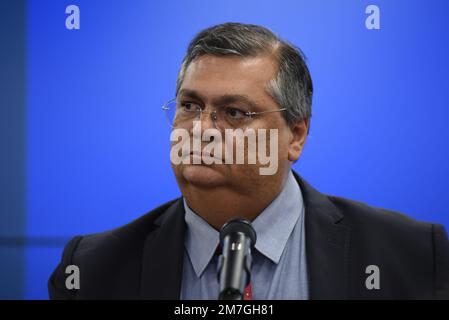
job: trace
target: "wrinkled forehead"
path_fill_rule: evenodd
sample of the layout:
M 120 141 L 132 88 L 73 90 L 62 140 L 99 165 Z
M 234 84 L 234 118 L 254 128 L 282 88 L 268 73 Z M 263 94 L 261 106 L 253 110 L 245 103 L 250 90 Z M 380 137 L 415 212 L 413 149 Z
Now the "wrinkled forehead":
M 235 55 L 221 56 L 210 55 L 206 54 L 199 57 L 190 63 L 185 72 L 183 81 L 180 88 L 179 93 L 190 91 L 194 91 L 200 94 L 203 99 L 216 99 L 224 95 L 238 95 L 247 97 L 260 103 L 274 103 L 267 91 L 267 84 L 277 75 L 277 64 L 274 58 L 268 55 L 252 57 L 243 57 Z

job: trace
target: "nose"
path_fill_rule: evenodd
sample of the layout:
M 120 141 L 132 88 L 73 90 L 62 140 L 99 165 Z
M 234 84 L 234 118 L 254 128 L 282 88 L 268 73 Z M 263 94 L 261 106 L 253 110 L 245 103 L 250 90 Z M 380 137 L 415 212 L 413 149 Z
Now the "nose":
M 219 129 L 218 125 L 217 124 L 217 116 L 216 111 L 206 111 L 202 110 L 198 115 L 195 121 L 201 121 L 201 134 L 207 129 Z M 190 129 L 190 133 L 193 133 L 193 125 Z
M 202 125 L 205 129 L 210 128 L 214 128 L 218 129 L 217 124 L 217 115 L 216 111 L 205 111 L 203 110 L 199 116 L 201 121 L 203 121 L 202 124 Z M 204 118 L 206 120 L 201 120 Z M 203 123 L 205 124 L 204 126 L 203 124 Z

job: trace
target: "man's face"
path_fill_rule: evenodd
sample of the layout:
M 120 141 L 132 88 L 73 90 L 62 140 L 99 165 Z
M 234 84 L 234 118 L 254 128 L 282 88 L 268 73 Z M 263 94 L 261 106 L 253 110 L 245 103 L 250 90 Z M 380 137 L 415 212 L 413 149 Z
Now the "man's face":
M 250 107 L 250 111 L 257 112 L 280 109 L 278 105 L 267 92 L 266 87 L 268 82 L 275 77 L 277 70 L 277 64 L 273 57 L 269 56 L 248 57 L 203 55 L 192 62 L 186 70 L 184 79 L 178 93 L 178 101 L 188 101 L 199 105 L 207 111 L 215 110 L 223 105 L 225 101 L 236 100 L 230 105 L 246 106 Z M 260 167 L 267 167 L 267 165 L 261 165 L 258 160 L 256 164 L 248 164 L 246 149 L 244 164 L 225 164 L 223 155 L 223 164 L 191 164 L 185 164 L 173 165 L 174 172 L 181 189 L 192 186 L 196 188 L 211 190 L 215 188 L 229 188 L 237 192 L 244 193 L 257 186 L 270 187 L 270 181 L 282 179 L 288 170 L 292 159 L 289 153 L 293 136 L 292 131 L 288 126 L 281 111 L 253 117 L 247 127 L 256 130 L 261 129 L 267 129 L 266 138 L 267 154 L 271 153 L 269 129 L 277 129 L 277 162 L 278 169 L 274 175 L 266 176 L 260 174 Z M 215 128 L 211 115 L 204 113 L 201 119 L 201 131 L 208 129 Z M 203 147 L 209 142 L 201 142 Z M 224 143 L 225 137 L 223 132 L 222 137 Z M 193 140 L 191 129 L 190 133 Z

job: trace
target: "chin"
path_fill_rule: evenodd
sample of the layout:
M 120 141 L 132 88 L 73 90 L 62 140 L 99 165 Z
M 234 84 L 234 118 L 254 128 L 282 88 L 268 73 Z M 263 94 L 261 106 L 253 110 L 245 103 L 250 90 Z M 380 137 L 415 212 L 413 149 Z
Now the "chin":
M 193 185 L 197 187 L 204 188 L 218 187 L 222 186 L 226 184 L 226 177 L 223 171 L 219 166 L 215 165 L 210 166 L 202 165 L 187 165 L 182 168 L 182 176 L 188 183 Z

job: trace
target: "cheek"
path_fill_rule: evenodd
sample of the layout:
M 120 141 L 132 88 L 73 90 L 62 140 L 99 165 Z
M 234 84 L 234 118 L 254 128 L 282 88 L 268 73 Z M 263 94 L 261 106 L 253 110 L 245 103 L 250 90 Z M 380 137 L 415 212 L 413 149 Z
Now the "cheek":
M 279 160 L 284 160 L 288 159 L 289 145 L 289 144 L 285 142 L 285 140 L 284 139 L 281 143 L 280 141 L 278 153 L 279 155 Z
M 291 134 L 288 128 L 280 126 L 276 128 L 275 134 L 270 135 L 268 130 L 267 132 L 267 149 L 271 153 L 277 153 L 279 161 L 284 160 L 288 158 L 288 153 L 290 146 L 289 142 L 291 138 Z
M 177 177 L 181 174 L 182 170 L 182 164 L 173 164 L 171 161 L 171 164 L 172 170 L 175 176 L 176 177 Z

